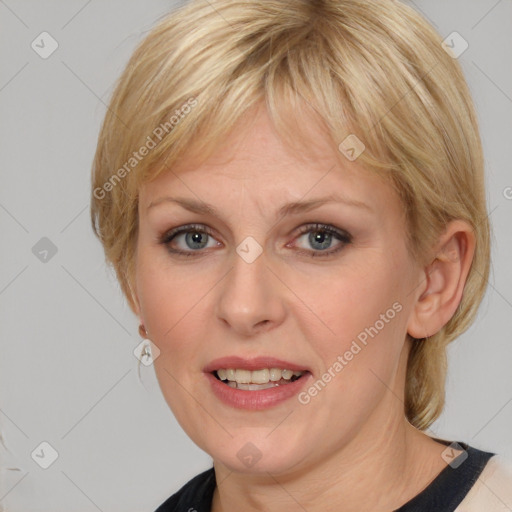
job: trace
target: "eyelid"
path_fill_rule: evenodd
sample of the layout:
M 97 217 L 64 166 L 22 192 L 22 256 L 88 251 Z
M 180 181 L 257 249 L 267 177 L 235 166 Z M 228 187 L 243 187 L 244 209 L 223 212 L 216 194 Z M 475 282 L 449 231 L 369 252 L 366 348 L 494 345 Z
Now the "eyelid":
M 296 252 L 299 254 L 304 254 L 311 257 L 324 257 L 326 258 L 339 252 L 345 248 L 345 246 L 352 242 L 352 235 L 347 231 L 325 223 L 315 222 L 317 223 L 309 223 L 299 227 L 299 233 L 292 242 L 293 243 L 300 237 L 309 232 L 322 231 L 329 233 L 337 239 L 339 243 L 334 248 L 321 251 L 298 248 Z
M 157 242 L 165 246 L 170 254 L 177 256 L 200 257 L 210 252 L 203 249 L 199 250 L 195 250 L 172 249 L 169 244 L 177 237 L 190 232 L 194 232 L 205 233 L 212 239 L 219 243 L 210 227 L 203 224 L 192 223 L 179 226 L 170 230 L 165 231 L 162 235 L 158 236 Z
M 206 225 L 202 224 L 191 223 L 179 226 L 170 230 L 165 231 L 162 235 L 158 237 L 161 243 L 168 243 L 173 240 L 177 235 L 192 231 L 204 232 L 210 236 L 214 237 L 213 230 Z
M 311 231 L 325 231 L 331 233 L 347 240 L 347 241 L 351 241 L 352 237 L 350 233 L 345 230 L 326 223 L 316 222 L 302 225 L 298 228 L 299 232 L 298 236 L 307 233 Z

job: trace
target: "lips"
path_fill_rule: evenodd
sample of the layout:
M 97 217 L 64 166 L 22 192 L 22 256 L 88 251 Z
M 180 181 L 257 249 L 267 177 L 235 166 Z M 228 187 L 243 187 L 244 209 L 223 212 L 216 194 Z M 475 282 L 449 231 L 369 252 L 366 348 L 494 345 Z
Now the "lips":
M 289 399 L 298 393 L 306 384 L 312 375 L 307 367 L 296 363 L 265 356 L 249 359 L 232 356 L 214 360 L 206 366 L 203 370 L 211 389 L 216 397 L 225 404 L 239 409 L 260 410 L 269 408 Z M 226 369 L 236 370 L 237 378 L 239 373 L 245 375 L 268 373 L 268 369 L 276 369 L 278 374 L 274 380 L 265 384 L 241 383 L 226 379 L 222 381 L 219 376 L 225 377 Z M 281 378 L 283 374 L 286 378 Z
M 268 356 L 264 356 L 248 359 L 236 356 L 229 356 L 231 357 L 220 358 L 213 361 L 206 366 L 202 371 L 209 373 L 225 368 L 235 368 L 253 371 L 268 368 L 274 368 L 287 369 L 293 371 L 299 371 L 308 372 L 312 371 L 308 367 L 288 361 L 278 359 Z

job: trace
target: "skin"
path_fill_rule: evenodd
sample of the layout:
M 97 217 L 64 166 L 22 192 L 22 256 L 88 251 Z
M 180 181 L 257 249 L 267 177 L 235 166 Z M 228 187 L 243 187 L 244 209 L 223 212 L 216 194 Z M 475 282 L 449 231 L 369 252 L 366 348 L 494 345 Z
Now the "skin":
M 474 249 L 474 238 L 467 224 L 454 220 L 432 250 L 432 263 L 424 268 L 411 258 L 405 244 L 405 219 L 400 200 L 387 182 L 340 155 L 313 126 L 309 134 L 314 153 L 306 157 L 283 143 L 273 128 L 264 109 L 245 120 L 204 163 L 188 159 L 141 187 L 134 300 L 135 311 L 161 353 L 153 364 L 165 399 L 189 437 L 213 458 L 218 485 L 213 500 L 213 511 L 302 510 L 387 511 L 396 509 L 424 489 L 446 465 L 441 455 L 445 447 L 411 425 L 404 416 L 405 369 L 410 343 L 406 333 L 418 338 L 434 334 L 451 318 L 460 300 Z M 349 349 L 353 340 L 397 302 L 403 307 L 306 406 L 294 398 L 264 411 L 237 410 L 220 402 L 211 391 L 201 369 L 215 358 L 233 355 L 248 357 L 268 355 L 310 367 L 315 382 Z M 171 229 L 190 223 L 210 227 L 214 237 L 204 236 L 207 246 L 189 257 L 172 254 L 159 238 Z M 307 254 L 323 252 L 296 229 L 317 221 L 351 233 L 352 242 L 344 244 L 334 237 L 325 251 L 342 247 L 338 253 L 313 258 Z M 323 197 L 333 193 L 367 204 L 367 209 L 339 202 L 322 205 L 311 211 L 279 217 L 278 208 L 289 202 Z M 208 202 L 218 210 L 218 215 L 193 213 L 168 200 L 149 206 L 167 195 Z M 264 251 L 253 263 L 246 263 L 235 250 L 248 235 L 254 238 Z M 250 441 L 262 456 L 250 469 L 236 455 Z M 195 252 L 183 233 L 169 243 L 172 248 Z

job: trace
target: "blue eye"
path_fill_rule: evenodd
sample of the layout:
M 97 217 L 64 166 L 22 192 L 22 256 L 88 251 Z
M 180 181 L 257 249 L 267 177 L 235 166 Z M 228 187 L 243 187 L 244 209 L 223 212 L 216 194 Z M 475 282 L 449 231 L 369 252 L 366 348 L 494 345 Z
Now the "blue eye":
M 205 248 L 214 246 L 217 244 L 209 245 L 208 247 L 208 242 L 215 240 L 210 230 L 206 229 L 201 225 L 186 225 L 172 230 L 164 235 L 161 240 L 162 244 L 166 245 L 168 249 L 171 253 L 189 256 L 195 256 L 194 252 L 196 253 Z M 171 248 L 171 242 L 176 243 L 176 240 L 180 240 L 181 237 L 186 246 L 185 248 L 181 247 L 177 249 Z
M 350 234 L 344 231 L 339 230 L 330 225 L 320 224 L 315 224 L 303 226 L 300 231 L 300 236 L 296 239 L 306 238 L 308 243 L 314 250 L 301 250 L 297 252 L 306 254 L 312 257 L 321 257 L 330 255 L 340 251 L 353 240 Z M 333 240 L 337 240 L 338 242 L 334 249 L 329 249 L 332 245 Z
M 309 244 L 315 249 L 323 251 L 323 250 L 328 249 L 331 244 L 333 240 L 333 235 L 325 230 L 321 231 L 319 230 L 317 231 L 309 231 L 307 239 Z
M 195 250 L 205 248 L 207 244 L 207 238 L 209 235 L 203 232 L 194 231 L 192 232 L 182 233 L 185 235 L 184 240 L 188 247 Z

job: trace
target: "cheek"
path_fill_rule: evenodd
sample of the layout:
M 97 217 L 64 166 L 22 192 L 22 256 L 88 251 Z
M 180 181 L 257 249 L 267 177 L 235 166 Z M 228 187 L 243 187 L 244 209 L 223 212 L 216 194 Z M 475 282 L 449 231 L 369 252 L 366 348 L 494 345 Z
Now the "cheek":
M 165 399 L 180 425 L 188 431 L 194 428 L 194 424 L 190 424 L 190 408 L 196 403 L 184 389 L 194 389 L 197 372 L 191 372 L 190 368 L 197 368 L 197 357 L 205 337 L 205 326 L 206 313 L 204 309 L 206 303 L 204 295 L 215 284 L 207 282 L 208 278 L 201 273 L 180 271 L 160 262 L 157 257 L 148 250 L 146 254 L 141 253 L 137 268 L 137 279 L 140 302 L 144 320 L 152 342 L 156 344 L 160 351 L 159 357 L 154 361 L 154 369 Z M 201 401 L 200 397 L 195 391 L 194 396 Z
M 396 271 L 396 262 L 386 260 L 379 256 L 358 264 L 347 266 L 327 278 L 315 280 L 317 285 L 313 288 L 302 285 L 302 291 L 298 292 L 315 315 L 302 316 L 301 330 L 313 346 L 315 351 L 324 365 L 323 371 L 327 371 L 341 356 L 346 362 L 346 370 L 349 366 L 359 370 L 363 367 L 391 367 L 399 356 L 405 334 L 405 308 L 403 302 L 401 274 Z M 295 285 L 300 286 L 296 280 Z
M 396 271 L 392 271 L 388 265 L 380 259 L 376 259 L 368 263 L 357 266 L 345 267 L 325 275 L 323 279 L 316 281 L 315 287 L 311 289 L 311 281 L 302 284 L 303 292 L 311 304 L 311 309 L 316 308 L 318 315 L 336 336 L 343 336 L 351 331 L 350 327 L 357 327 L 364 328 L 369 322 L 373 323 L 379 318 L 379 314 L 392 306 L 392 304 L 400 298 L 400 289 L 399 276 Z
M 202 296 L 205 292 L 207 284 L 198 272 L 192 277 L 190 272 L 180 271 L 175 267 L 171 267 L 149 251 L 141 253 L 137 263 L 137 284 L 142 314 L 148 331 L 151 335 L 152 339 L 159 347 L 163 356 L 172 347 L 173 341 L 181 339 L 179 333 L 186 328 L 188 334 L 187 338 L 194 339 L 194 332 L 200 325 L 196 318 Z

